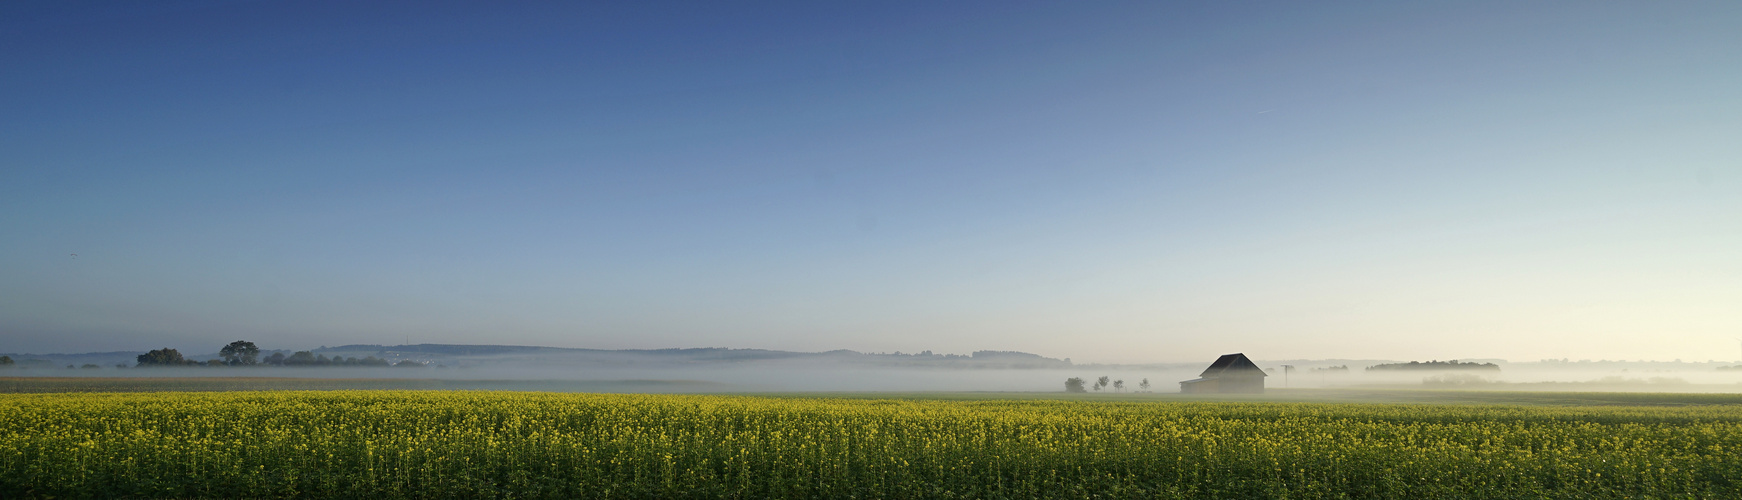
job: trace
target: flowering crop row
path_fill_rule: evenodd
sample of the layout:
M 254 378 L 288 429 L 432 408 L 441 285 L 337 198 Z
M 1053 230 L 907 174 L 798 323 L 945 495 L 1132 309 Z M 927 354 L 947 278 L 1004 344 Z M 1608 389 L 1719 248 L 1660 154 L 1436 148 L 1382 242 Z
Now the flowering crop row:
M 0 497 L 564 497 L 860 497 L 864 498 L 1131 497 L 1276 498 L 1291 497 L 1742 497 L 1742 410 L 1729 406 L 1673 408 L 1053 401 L 952 401 L 420 391 L 276 392 L 0 395 Z

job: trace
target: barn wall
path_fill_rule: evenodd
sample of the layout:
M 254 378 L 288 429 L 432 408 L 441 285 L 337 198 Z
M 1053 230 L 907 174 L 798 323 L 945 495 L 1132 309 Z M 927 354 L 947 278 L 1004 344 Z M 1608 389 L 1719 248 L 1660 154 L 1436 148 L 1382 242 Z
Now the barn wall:
M 1218 392 L 1218 381 L 1214 380 L 1201 380 L 1197 381 L 1185 381 L 1181 382 L 1181 393 L 1193 394 L 1208 393 L 1214 393 Z
M 1219 378 L 1219 392 L 1226 393 L 1263 393 L 1265 378 L 1262 374 L 1231 374 Z

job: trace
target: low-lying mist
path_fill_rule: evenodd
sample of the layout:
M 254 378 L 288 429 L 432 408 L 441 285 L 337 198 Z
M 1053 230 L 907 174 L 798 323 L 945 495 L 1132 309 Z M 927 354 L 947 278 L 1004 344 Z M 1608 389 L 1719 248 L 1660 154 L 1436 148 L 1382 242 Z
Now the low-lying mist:
M 583 360 L 557 355 L 448 356 L 427 361 L 425 365 L 385 367 L 303 366 L 68 368 L 43 363 L 0 370 L 0 377 L 114 377 L 137 378 L 221 377 L 329 379 L 407 379 L 465 381 L 452 387 L 493 389 L 512 388 L 598 392 L 820 392 L 911 391 L 1064 392 L 1066 378 L 1083 378 L 1090 393 L 1178 393 L 1180 381 L 1196 378 L 1207 364 L 1183 363 L 1143 365 L 1067 365 L 1050 368 L 903 366 L 796 359 L 704 362 L 661 362 L 644 358 L 601 362 L 596 356 Z M 1639 362 L 1565 363 L 1561 362 L 1495 363 L 1497 370 L 1367 370 L 1368 362 L 1332 361 L 1260 362 L 1256 363 L 1267 371 L 1267 389 L 1364 388 L 1519 391 L 1742 392 L 1742 370 L 1728 370 L 1725 363 Z M 1101 376 L 1109 379 L 1104 387 L 1096 383 Z

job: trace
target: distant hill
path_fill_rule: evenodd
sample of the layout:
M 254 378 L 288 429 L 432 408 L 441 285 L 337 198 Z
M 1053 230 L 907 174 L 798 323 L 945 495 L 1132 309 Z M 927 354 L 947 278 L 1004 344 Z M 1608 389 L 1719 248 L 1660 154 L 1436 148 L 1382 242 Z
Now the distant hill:
M 69 364 L 77 365 L 94 364 L 106 368 L 121 364 L 132 365 L 138 355 L 144 351 L 113 351 L 110 352 L 33 354 L 29 353 L 0 353 L 13 359 L 17 368 L 59 368 Z
M 968 355 L 922 353 L 864 353 L 848 350 L 817 352 L 798 352 L 760 349 L 692 348 L 609 350 L 532 346 L 430 344 L 392 346 L 378 345 L 350 345 L 313 349 L 314 353 L 331 356 L 373 356 L 391 359 L 415 359 L 428 362 L 461 361 L 495 364 L 504 362 L 545 366 L 556 365 L 628 366 L 635 365 L 709 365 L 755 363 L 796 363 L 817 362 L 871 366 L 910 367 L 1021 369 L 1032 368 L 1066 368 L 1072 366 L 1070 361 L 1015 351 L 978 351 Z
M 760 349 L 702 348 L 641 349 L 613 350 L 532 346 L 444 344 L 392 345 L 356 344 L 307 350 L 330 357 L 341 356 L 361 358 L 371 356 L 393 361 L 410 360 L 456 366 L 513 365 L 548 367 L 571 366 L 700 366 L 762 363 L 816 363 L 876 367 L 914 367 L 996 369 L 1066 368 L 1073 366 L 1070 361 L 1015 351 L 979 351 L 966 355 L 921 353 L 865 353 L 848 350 L 817 352 L 800 352 Z M 144 352 L 129 351 L 42 354 L 6 353 L 15 360 L 15 368 L 58 368 L 67 365 L 95 364 L 105 368 L 133 365 L 136 357 Z M 294 349 L 279 349 L 263 346 L 261 359 L 273 353 L 291 354 Z M 219 358 L 217 354 L 188 353 L 187 359 L 200 360 Z

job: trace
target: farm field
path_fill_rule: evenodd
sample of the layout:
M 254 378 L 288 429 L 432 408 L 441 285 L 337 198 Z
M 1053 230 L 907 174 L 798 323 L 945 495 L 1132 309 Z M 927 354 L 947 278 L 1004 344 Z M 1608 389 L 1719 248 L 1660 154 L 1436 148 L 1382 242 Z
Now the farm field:
M 1012 394 L 978 399 L 971 395 L 811 397 L 580 394 L 461 391 L 276 391 L 246 392 L 0 394 L 0 498 L 88 497 L 733 497 L 990 498 L 1017 497 L 1309 498 L 1318 497 L 1734 497 L 1742 494 L 1742 410 L 1732 395 L 1712 395 L 1671 406 L 1564 406 L 1589 394 L 1542 405 L 1321 403 L 1144 399 L 1023 399 Z
M 423 378 L 338 378 L 214 376 L 210 377 L 0 377 L 0 393 L 127 392 L 195 392 L 313 390 L 508 390 L 562 392 L 693 392 L 717 390 L 718 384 L 689 380 L 466 380 Z

